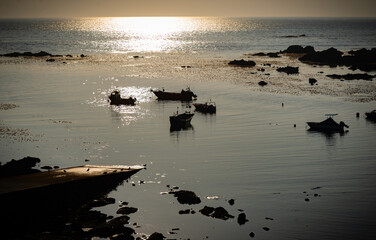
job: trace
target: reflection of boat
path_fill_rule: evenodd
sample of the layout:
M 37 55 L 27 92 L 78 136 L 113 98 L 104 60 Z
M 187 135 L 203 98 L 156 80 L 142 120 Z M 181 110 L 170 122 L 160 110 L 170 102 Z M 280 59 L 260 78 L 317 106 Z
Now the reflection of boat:
M 376 120 L 376 110 L 374 110 L 370 112 L 366 112 L 365 114 L 367 119 L 374 120 Z
M 328 118 L 325 120 L 321 122 L 307 122 L 310 128 L 310 130 L 320 131 L 327 132 L 344 132 L 344 127 L 349 128 L 349 126 L 345 124 L 345 123 L 341 121 L 339 124 L 333 120 L 333 116 L 338 115 L 336 114 L 325 114 Z
M 170 129 L 173 130 L 178 130 L 187 128 L 192 125 L 190 123 L 194 115 L 195 114 L 189 113 L 191 112 L 186 112 L 182 114 L 180 114 L 177 112 L 172 116 L 170 116 Z
M 195 106 L 196 110 L 197 111 L 205 113 L 216 113 L 216 106 L 215 102 L 209 101 L 202 104 L 203 103 L 198 103 L 192 104 Z
M 137 98 L 128 97 L 130 98 L 121 98 L 120 92 L 118 90 L 114 90 L 108 97 L 109 97 L 110 103 L 112 105 L 135 105 L 136 99 Z
M 163 88 L 162 92 L 161 90 L 152 90 L 153 93 L 157 96 L 159 100 L 174 100 L 187 101 L 191 101 L 194 99 L 192 98 L 197 98 L 197 95 L 196 95 L 191 91 L 189 87 L 185 89 L 187 90 L 182 89 L 180 93 L 170 92 L 165 92 Z

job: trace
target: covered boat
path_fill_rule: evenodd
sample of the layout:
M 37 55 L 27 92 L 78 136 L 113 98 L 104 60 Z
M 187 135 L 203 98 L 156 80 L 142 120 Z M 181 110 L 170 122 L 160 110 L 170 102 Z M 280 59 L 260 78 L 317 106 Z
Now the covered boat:
M 340 123 L 335 122 L 332 117 L 338 114 L 325 114 L 328 118 L 325 120 L 321 122 L 307 122 L 307 123 L 310 128 L 310 130 L 328 132 L 344 132 L 344 127 L 349 128 L 348 124 L 347 126 L 342 120 Z
M 137 98 L 128 97 L 130 98 L 121 98 L 120 91 L 116 90 L 115 90 L 108 96 L 111 105 L 135 105 L 136 99 Z
M 208 102 L 202 103 L 197 103 L 193 104 L 195 107 L 196 111 L 202 112 L 205 113 L 216 113 L 216 106 L 215 102 L 209 101 Z
M 152 90 L 152 91 L 158 98 L 158 100 L 173 100 L 188 101 L 192 101 L 192 100 L 197 98 L 197 95 L 192 92 L 188 86 L 185 91 L 183 88 L 180 93 L 172 92 L 166 92 L 163 88 L 162 92 L 161 90 Z
M 187 128 L 191 126 L 191 121 L 194 115 L 195 114 L 189 113 L 191 112 L 186 112 L 182 114 L 179 114 L 177 111 L 174 115 L 170 116 L 170 130 L 178 130 Z
M 376 120 L 376 110 L 374 110 L 370 112 L 366 112 L 365 114 L 367 119 L 374 120 Z

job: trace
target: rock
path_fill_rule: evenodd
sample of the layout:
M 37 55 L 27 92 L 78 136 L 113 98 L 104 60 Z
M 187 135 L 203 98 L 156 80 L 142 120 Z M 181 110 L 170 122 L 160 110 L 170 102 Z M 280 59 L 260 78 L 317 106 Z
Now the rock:
M 235 201 L 234 199 L 230 199 L 228 202 L 231 206 L 234 205 Z
M 316 52 L 312 46 L 307 46 L 303 48 L 302 46 L 298 45 L 291 45 L 285 50 L 281 52 L 283 53 L 300 54 L 311 54 Z
M 294 67 L 286 66 L 288 67 L 277 68 L 277 71 L 280 72 L 284 72 L 288 74 L 298 74 L 299 72 L 299 67 Z
M 127 216 L 125 215 L 123 216 L 122 216 L 114 218 L 108 222 L 108 224 L 115 225 L 120 225 L 129 224 L 129 219 L 131 219 Z
M 333 48 L 329 48 L 329 49 L 322 51 L 307 54 L 299 58 L 300 61 L 327 65 L 334 66 L 336 66 L 340 64 L 342 59 L 343 52 L 336 50 L 338 49 Z
M 279 53 L 274 53 L 270 52 L 272 53 L 267 53 L 267 56 L 271 58 L 276 58 L 281 57 L 277 54 Z
M 18 160 L 16 160 L 12 159 L 11 161 L 0 166 L 0 177 L 10 176 L 24 174 L 39 172 L 41 171 L 34 169 L 32 169 L 36 164 L 40 162 L 40 158 L 30 157 L 29 156 L 22 159 Z
M 313 85 L 318 81 L 314 78 L 309 78 L 309 82 L 312 86 Z
M 263 230 L 268 231 L 271 229 L 267 227 L 263 227 Z
M 55 62 L 55 59 L 47 59 L 46 62 Z
M 179 214 L 183 215 L 181 214 L 189 214 L 190 213 L 190 209 L 185 209 L 187 210 L 181 210 L 180 209 Z
M 131 228 L 127 227 L 126 227 L 122 225 L 118 225 L 106 224 L 99 227 L 94 228 L 89 231 L 88 234 L 93 237 L 108 238 L 116 234 L 121 234 L 125 235 L 130 236 L 136 232 Z
M 206 216 L 209 216 L 215 218 L 225 220 L 229 220 L 227 219 L 232 218 L 235 216 L 230 215 L 223 207 L 219 207 L 215 208 L 206 206 L 204 208 L 199 211 L 201 213 Z
M 256 65 L 256 63 L 255 62 L 251 60 L 247 61 L 243 59 L 239 60 L 235 60 L 231 61 L 227 64 L 232 65 L 243 67 L 252 67 Z
M 123 208 L 119 208 L 116 213 L 118 214 L 127 215 L 137 212 L 138 210 L 137 208 L 129 207 L 121 207 Z
M 250 220 L 246 219 L 246 217 L 245 213 L 240 213 L 238 216 L 237 221 L 239 225 L 243 225 Z
M 179 190 L 181 191 L 173 192 L 169 192 L 172 194 L 176 197 L 177 197 L 178 202 L 181 204 L 197 204 L 201 203 L 201 201 L 200 199 L 194 192 L 185 190 Z
M 268 83 L 264 81 L 261 81 L 257 83 L 261 86 L 264 86 L 268 84 Z
M 85 57 L 87 57 L 83 54 L 80 55 L 81 58 Z
M 165 239 L 165 236 L 163 234 L 156 232 L 155 232 L 149 236 L 150 237 L 146 239 L 148 240 L 161 240 Z
M 373 81 L 371 80 L 375 77 L 374 75 L 362 74 L 349 74 L 343 75 L 333 74 L 331 75 L 327 75 L 327 77 L 334 79 L 354 80 L 364 80 Z
M 255 236 L 255 233 L 253 232 L 252 232 L 248 235 L 252 238 L 256 237 Z
M 262 52 L 258 52 L 260 53 L 256 53 L 251 56 L 267 56 L 267 54 Z

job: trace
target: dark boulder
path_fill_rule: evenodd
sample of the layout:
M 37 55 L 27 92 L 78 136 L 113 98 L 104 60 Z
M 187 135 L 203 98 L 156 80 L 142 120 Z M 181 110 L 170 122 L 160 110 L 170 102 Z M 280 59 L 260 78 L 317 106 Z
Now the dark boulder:
M 250 220 L 246 219 L 246 217 L 245 213 L 240 213 L 238 216 L 237 221 L 239 225 L 243 225 Z
M 261 86 L 264 86 L 268 84 L 268 83 L 264 81 L 260 81 L 257 83 Z
M 254 61 L 250 60 L 247 61 L 243 59 L 239 60 L 235 60 L 231 61 L 227 64 L 232 65 L 243 67 L 252 67 L 256 65 L 256 63 Z
M 288 67 L 277 68 L 277 71 L 280 72 L 284 72 L 288 74 L 298 74 L 299 72 L 299 67 L 294 67 L 286 66 Z
M 202 209 L 198 211 L 205 216 L 209 216 L 215 218 L 225 220 L 229 220 L 227 219 L 232 218 L 235 216 L 230 215 L 223 207 L 219 207 L 215 208 L 206 206 Z
M 155 233 L 151 234 L 147 240 L 162 240 L 166 238 L 163 234 L 157 232 L 153 232 Z
M 272 52 L 268 53 L 267 52 L 267 56 L 271 58 L 278 58 L 281 57 L 277 54 L 279 53 Z
M 123 208 L 119 208 L 116 213 L 118 214 L 127 215 L 134 213 L 138 211 L 138 209 L 133 207 L 121 207 Z
M 256 53 L 251 56 L 267 56 L 267 54 L 262 52 L 258 52 L 260 53 Z
M 318 81 L 314 78 L 309 78 L 309 82 L 312 86 L 313 85 Z
M 0 166 L 0 177 L 18 175 L 31 173 L 40 172 L 39 170 L 33 169 L 32 169 L 36 164 L 40 162 L 40 158 L 29 157 L 29 156 L 19 160 L 15 160 L 13 159 L 9 162 L 5 164 Z
M 194 192 L 185 190 L 179 190 L 181 191 L 171 192 L 169 193 L 174 195 L 177 199 L 180 204 L 197 204 L 201 203 L 201 201 L 200 199 Z
M 302 46 L 298 45 L 290 45 L 286 50 L 282 51 L 282 53 L 286 53 L 299 54 L 311 54 L 316 52 L 312 46 L 307 46 L 303 48 Z

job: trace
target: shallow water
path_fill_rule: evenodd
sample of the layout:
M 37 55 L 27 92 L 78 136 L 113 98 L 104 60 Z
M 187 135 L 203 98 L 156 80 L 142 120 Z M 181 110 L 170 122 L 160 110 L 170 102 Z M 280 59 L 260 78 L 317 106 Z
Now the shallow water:
M 113 165 L 147 164 L 147 169 L 140 172 L 110 195 L 118 201 L 126 201 L 140 210 L 131 216 L 131 223 L 138 234 L 150 234 L 157 231 L 170 238 L 211 239 L 249 239 L 249 232 L 255 232 L 257 239 L 338 239 L 371 238 L 375 236 L 375 180 L 376 166 L 374 160 L 376 151 L 374 147 L 376 124 L 355 116 L 356 111 L 362 113 L 375 109 L 374 101 L 363 103 L 345 101 L 341 98 L 322 95 L 305 95 L 278 94 L 259 91 L 243 81 L 227 81 L 223 79 L 204 81 L 189 75 L 180 78 L 160 77 L 158 70 L 155 77 L 140 71 L 138 76 L 114 63 L 106 64 L 87 63 L 51 64 L 32 60 L 27 62 L 1 64 L 0 102 L 16 104 L 20 107 L 0 111 L 1 125 L 13 129 L 22 129 L 28 132 L 28 136 L 1 136 L 0 143 L 2 163 L 27 156 L 39 157 L 44 165 L 65 167 L 86 164 Z M 157 101 L 150 90 L 159 87 L 179 91 L 189 85 L 198 96 L 198 102 L 203 102 L 211 98 L 218 106 L 217 113 L 213 115 L 196 113 L 192 121 L 193 128 L 182 131 L 170 132 L 168 118 L 175 110 L 185 111 L 187 104 L 178 102 Z M 307 131 L 305 121 L 323 121 L 325 113 L 338 113 L 335 119 L 351 126 L 345 134 L 326 135 Z M 202 203 L 198 205 L 180 205 L 172 195 L 160 194 L 169 190 L 168 185 L 193 191 L 201 197 Z M 115 88 L 121 89 L 124 95 L 136 97 L 140 102 L 135 106 L 109 106 L 106 96 Z M 205 206 L 222 206 L 236 217 L 227 221 L 209 218 L 197 212 Z M 240 227 L 235 220 L 242 209 L 250 221 Z M 119 205 L 115 204 L 99 209 L 107 214 L 114 215 Z M 197 214 L 179 215 L 179 210 L 194 209 Z M 167 234 L 174 228 L 179 228 L 176 235 Z M 236 199 L 232 207 L 226 202 L 230 199 Z M 229 77 L 236 70 L 227 69 Z M 206 199 L 218 195 L 218 200 Z M 271 231 L 264 231 L 262 227 L 269 227 Z

